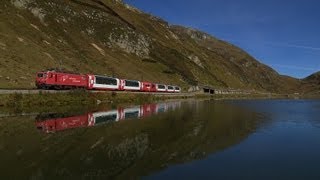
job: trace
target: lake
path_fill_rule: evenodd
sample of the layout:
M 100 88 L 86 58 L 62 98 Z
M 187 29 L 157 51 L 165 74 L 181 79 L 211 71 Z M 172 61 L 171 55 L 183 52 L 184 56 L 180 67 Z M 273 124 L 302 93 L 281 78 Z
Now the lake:
M 120 107 L 113 109 L 59 112 L 36 112 L 19 114 L 0 112 L 0 179 L 141 179 L 288 179 L 320 179 L 320 101 L 314 100 L 242 100 L 226 101 L 204 100 L 188 100 L 186 101 L 174 101 L 133 106 Z

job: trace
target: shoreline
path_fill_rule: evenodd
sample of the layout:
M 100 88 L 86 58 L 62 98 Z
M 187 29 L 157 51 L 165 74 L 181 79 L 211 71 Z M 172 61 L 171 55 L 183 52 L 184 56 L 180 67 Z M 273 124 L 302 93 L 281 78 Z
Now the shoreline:
M 88 91 L 78 90 L 62 93 L 41 92 L 32 94 L 12 93 L 14 94 L 0 94 L 0 109 L 7 109 L 11 111 L 30 112 L 30 110 L 38 109 L 41 111 L 46 111 L 54 109 L 57 110 L 67 110 L 76 107 L 80 109 L 92 109 L 100 107 L 116 107 L 120 105 L 134 105 L 152 103 L 169 100 L 201 99 L 224 100 L 237 100 L 280 99 L 320 99 L 319 96 L 295 96 L 279 94 L 208 94 L 192 93 L 170 94 L 158 94 L 136 93 L 101 92 L 97 92 L 93 93 Z

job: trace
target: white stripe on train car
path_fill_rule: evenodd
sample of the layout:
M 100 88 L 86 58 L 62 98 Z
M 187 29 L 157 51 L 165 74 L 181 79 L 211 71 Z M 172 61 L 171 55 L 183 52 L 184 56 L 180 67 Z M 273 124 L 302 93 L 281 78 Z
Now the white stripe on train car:
M 140 90 L 142 88 L 138 87 L 124 86 L 124 90 Z

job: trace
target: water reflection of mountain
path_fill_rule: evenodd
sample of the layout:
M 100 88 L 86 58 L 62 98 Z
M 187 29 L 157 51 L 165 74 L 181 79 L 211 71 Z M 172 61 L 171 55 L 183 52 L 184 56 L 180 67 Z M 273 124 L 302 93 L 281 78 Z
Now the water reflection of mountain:
M 42 130 L 47 133 L 61 131 L 76 128 L 96 126 L 97 125 L 131 119 L 147 118 L 146 117 L 178 108 L 181 106 L 181 102 L 165 102 L 167 103 L 147 104 L 133 107 L 125 108 L 121 108 L 110 110 L 105 111 L 91 112 L 78 115 L 67 113 L 60 114 L 58 113 L 41 114 L 36 117 L 36 125 L 38 129 Z
M 109 112 L 97 112 L 92 114 L 82 126 L 87 127 L 91 125 L 105 124 L 91 128 L 78 128 L 71 130 L 65 130 L 75 127 L 76 122 L 69 124 L 67 120 L 58 120 L 66 123 L 61 123 L 51 119 L 41 121 L 55 121 L 55 129 L 48 129 L 53 131 L 64 130 L 59 133 L 40 133 L 30 124 L 30 120 L 12 119 L 2 123 L 11 124 L 1 128 L 0 157 L 5 163 L 0 164 L 0 169 L 8 169 L 1 173 L 2 177 L 36 179 L 78 178 L 83 179 L 107 179 L 111 178 L 130 179 L 143 176 L 160 170 L 172 164 L 183 163 L 204 157 L 215 152 L 239 143 L 258 127 L 260 122 L 257 114 L 218 102 L 210 101 L 202 102 L 184 102 L 179 104 L 177 108 L 163 104 L 159 104 L 157 109 L 153 106 L 137 107 Z M 130 117 L 139 115 L 145 119 L 137 121 L 123 121 L 126 114 Z M 113 121 L 117 121 L 120 123 L 106 123 L 110 117 Z M 148 116 L 161 111 L 167 111 L 154 116 Z M 5 133 L 3 128 L 9 127 Z

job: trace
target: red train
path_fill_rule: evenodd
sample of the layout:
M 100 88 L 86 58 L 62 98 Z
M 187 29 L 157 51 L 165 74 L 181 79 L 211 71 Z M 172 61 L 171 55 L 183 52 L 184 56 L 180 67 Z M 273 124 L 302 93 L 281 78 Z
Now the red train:
M 122 79 L 104 76 L 88 74 L 79 74 L 62 72 L 54 71 L 43 71 L 37 73 L 36 79 L 35 83 L 38 89 L 58 89 L 56 90 L 65 89 L 72 89 L 81 88 L 91 90 L 102 90 L 125 91 L 130 91 L 153 92 L 162 92 L 179 93 L 181 92 L 181 88 L 177 86 L 168 85 L 160 84 L 149 82 L 144 82 L 133 80 Z
M 90 113 L 86 113 L 82 115 L 74 115 L 69 116 L 54 114 L 43 115 L 39 115 L 36 119 L 36 127 L 41 130 L 47 133 L 56 132 L 71 129 L 77 128 L 90 127 L 108 123 L 113 122 L 126 120 L 130 119 L 143 118 L 159 113 L 164 112 L 178 108 L 181 106 L 181 102 L 166 102 L 168 103 L 151 104 L 147 104 L 139 106 L 127 108 L 119 108 L 114 110 L 94 112 Z

